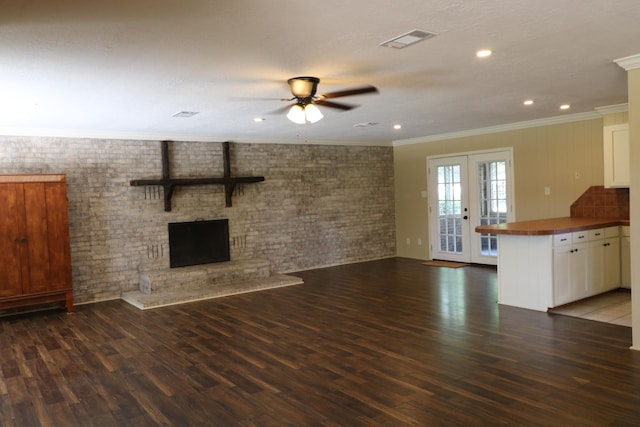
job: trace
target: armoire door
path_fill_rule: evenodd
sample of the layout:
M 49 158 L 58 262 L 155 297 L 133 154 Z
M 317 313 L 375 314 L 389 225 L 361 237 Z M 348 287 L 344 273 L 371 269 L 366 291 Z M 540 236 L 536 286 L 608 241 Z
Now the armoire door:
M 1 256 L 0 269 L 0 297 L 7 297 L 23 294 L 22 285 L 21 250 L 22 241 L 21 230 L 24 225 L 20 223 L 23 218 L 21 211 L 24 203 L 23 200 L 22 185 L 18 184 L 0 184 L 0 234 L 0 252 Z

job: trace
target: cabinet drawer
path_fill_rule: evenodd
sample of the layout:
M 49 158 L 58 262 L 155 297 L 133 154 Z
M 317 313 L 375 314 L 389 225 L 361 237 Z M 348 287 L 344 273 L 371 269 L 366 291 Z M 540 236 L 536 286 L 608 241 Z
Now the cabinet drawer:
M 593 240 L 593 236 L 590 232 L 594 230 L 587 230 L 585 231 L 580 231 L 571 233 L 571 242 L 575 244 L 578 243 L 586 242 L 592 240 Z
M 623 236 L 629 236 L 630 238 L 630 226 L 621 226 L 621 232 Z
M 606 236 L 605 229 L 595 229 L 591 230 L 588 230 L 587 233 L 589 240 L 597 240 L 604 239 Z
M 564 233 L 562 234 L 557 234 L 553 236 L 553 245 L 556 246 L 560 246 L 567 245 L 571 244 L 571 233 Z
M 620 227 L 616 227 L 608 227 L 604 229 L 605 237 L 606 238 L 614 238 L 619 236 L 620 234 L 620 230 L 619 232 Z

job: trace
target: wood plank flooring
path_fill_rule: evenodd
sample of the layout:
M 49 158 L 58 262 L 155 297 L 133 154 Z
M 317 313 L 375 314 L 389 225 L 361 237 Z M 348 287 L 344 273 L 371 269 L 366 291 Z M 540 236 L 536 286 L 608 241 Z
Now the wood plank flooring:
M 51 311 L 0 318 L 0 426 L 552 426 L 638 426 L 640 422 L 640 352 L 630 351 L 631 328 L 497 305 L 496 274 L 493 268 L 471 266 L 457 269 L 423 266 L 420 261 L 397 258 L 295 273 L 306 282 L 300 285 L 145 311 L 141 311 L 120 300 L 76 307 L 75 314 Z

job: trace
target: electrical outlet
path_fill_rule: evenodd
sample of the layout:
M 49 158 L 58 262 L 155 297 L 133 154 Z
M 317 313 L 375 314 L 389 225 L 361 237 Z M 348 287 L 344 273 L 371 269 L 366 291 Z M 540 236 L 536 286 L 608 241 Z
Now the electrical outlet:
M 422 241 L 421 238 L 418 238 L 417 241 L 417 245 L 420 246 L 422 245 Z
M 406 239 L 406 244 L 409 245 L 411 244 L 411 240 L 408 236 Z
M 550 196 L 550 188 L 549 186 L 545 186 L 544 189 L 544 195 L 548 196 L 549 194 Z

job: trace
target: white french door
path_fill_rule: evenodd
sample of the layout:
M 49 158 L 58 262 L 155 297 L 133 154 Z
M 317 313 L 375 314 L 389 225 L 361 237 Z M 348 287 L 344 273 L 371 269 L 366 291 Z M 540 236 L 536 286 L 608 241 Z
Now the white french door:
M 513 221 L 514 215 L 512 207 L 512 151 L 489 152 L 447 157 L 428 158 L 429 220 L 431 257 L 435 259 L 496 265 L 497 261 L 497 235 L 476 233 L 474 228 L 478 225 L 496 224 Z

